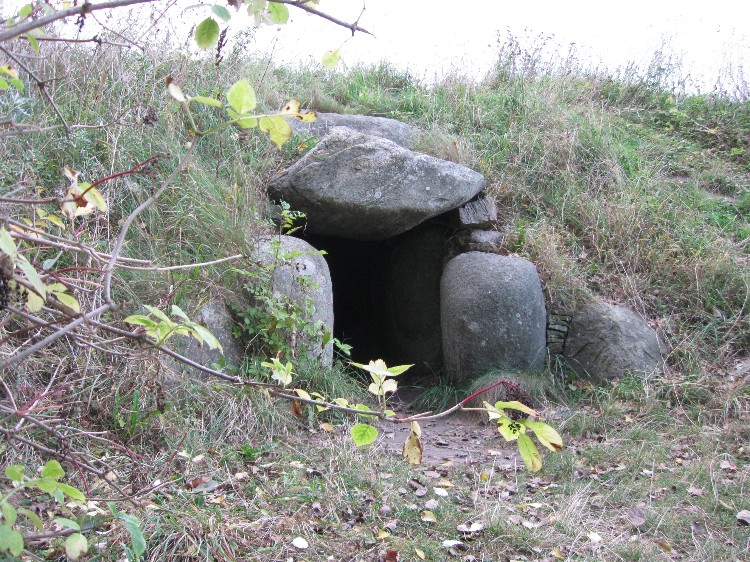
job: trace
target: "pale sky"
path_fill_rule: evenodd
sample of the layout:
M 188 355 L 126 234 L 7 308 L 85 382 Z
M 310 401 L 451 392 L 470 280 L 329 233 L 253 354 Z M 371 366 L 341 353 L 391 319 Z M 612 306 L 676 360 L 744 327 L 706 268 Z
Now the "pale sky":
M 527 45 L 541 36 L 550 37 L 548 56 L 555 57 L 554 46 L 565 55 L 571 43 L 575 43 L 579 59 L 587 66 L 606 66 L 612 69 L 631 63 L 645 67 L 665 40 L 671 52 L 682 58 L 684 71 L 701 80 L 703 89 L 710 90 L 719 74 L 729 64 L 750 69 L 750 2 L 742 0 L 629 0 L 622 2 L 595 0 L 465 0 L 461 2 L 442 0 L 321 0 L 318 8 L 346 21 L 354 21 L 365 6 L 359 25 L 374 33 L 374 37 L 358 34 L 344 45 L 342 52 L 345 67 L 386 60 L 401 68 L 408 68 L 415 76 L 429 81 L 449 73 L 458 73 L 470 78 L 481 78 L 496 59 L 498 34 L 508 31 Z M 258 53 L 273 53 L 275 61 L 290 62 L 297 60 L 318 65 L 325 50 L 339 48 L 351 35 L 349 31 L 291 8 L 292 20 L 287 26 L 265 26 L 255 35 Z M 196 10 L 197 0 L 179 0 L 172 22 L 178 30 L 177 35 L 186 35 L 190 25 L 208 15 L 212 0 Z M 0 12 L 6 13 L 15 5 L 22 5 L 25 0 L 0 0 Z M 249 24 L 249 19 L 235 16 L 231 23 L 233 30 Z M 192 6 L 183 13 L 181 6 Z
M 712 86 L 720 70 L 731 60 L 736 64 L 750 62 L 750 4 L 744 0 L 630 0 L 623 2 L 584 0 L 528 0 L 524 2 L 500 0 L 447 1 L 431 0 L 367 0 L 360 24 L 374 34 L 375 38 L 358 34 L 343 47 L 342 54 L 347 65 L 388 60 L 401 67 L 408 67 L 418 76 L 428 79 L 456 69 L 472 76 L 482 76 L 495 60 L 498 32 L 509 30 L 513 35 L 530 40 L 541 35 L 548 36 L 566 53 L 571 43 L 575 43 L 581 58 L 594 65 L 621 66 L 629 62 L 646 65 L 665 39 L 673 52 L 681 56 L 686 70 L 695 76 L 703 75 Z M 276 36 L 275 56 L 291 59 L 303 53 L 311 53 L 316 61 L 324 50 L 338 47 L 351 33 L 292 10 L 294 22 L 282 29 L 263 29 L 258 36 L 266 49 Z M 362 0 L 322 0 L 319 7 L 348 21 L 355 19 L 362 9 Z

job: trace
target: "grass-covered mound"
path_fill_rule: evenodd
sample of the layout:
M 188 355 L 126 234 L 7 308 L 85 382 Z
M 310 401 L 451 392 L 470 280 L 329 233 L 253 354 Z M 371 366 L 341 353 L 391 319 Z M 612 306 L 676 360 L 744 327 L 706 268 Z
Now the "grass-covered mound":
M 66 418 L 66 437 L 31 428 L 32 437 L 56 450 L 62 442 L 102 470 L 116 474 L 125 497 L 115 498 L 122 509 L 138 514 L 152 560 L 284 560 L 301 552 L 291 541 L 300 535 L 309 542 L 305 560 L 369 560 L 392 548 L 405 559 L 449 557 L 444 540 L 459 538 L 474 559 L 667 560 L 726 560 L 743 558 L 747 536 L 734 517 L 745 508 L 749 456 L 747 446 L 750 261 L 750 104 L 720 95 L 685 95 L 664 89 L 654 77 L 622 79 L 568 67 L 564 73 L 511 50 L 500 51 L 496 69 L 476 85 L 451 76 L 429 87 L 388 65 L 331 72 L 316 68 L 277 68 L 237 47 L 218 64 L 154 44 L 143 50 L 45 44 L 45 58 L 31 59 L 39 75 L 56 77 L 47 86 L 56 102 L 56 110 L 32 87 L 0 93 L 0 116 L 44 128 L 59 124 L 58 111 L 74 124 L 69 139 L 61 128 L 9 136 L 0 145 L 0 197 L 24 185 L 36 196 L 57 196 L 65 182 L 60 168 L 67 164 L 91 182 L 158 156 L 145 172 L 118 177 L 101 187 L 109 204 L 108 214 L 79 220 L 77 237 L 107 253 L 124 219 L 172 172 L 185 151 L 190 125 L 163 85 L 167 75 L 192 94 L 221 97 L 239 77 L 254 83 L 263 110 L 272 111 L 293 96 L 311 109 L 392 117 L 417 125 L 424 131 L 418 149 L 484 172 L 501 213 L 497 224 L 506 250 L 534 261 L 543 277 L 550 312 L 567 313 L 593 297 L 628 305 L 650 320 L 671 345 L 667 373 L 651 380 L 624 379 L 604 389 L 560 380 L 553 364 L 546 375 L 555 383 L 547 411 L 568 445 L 561 454 L 546 456 L 540 477 L 508 465 L 410 468 L 376 447 L 360 451 L 345 437 L 346 416 L 289 413 L 289 404 L 212 379 L 175 379 L 155 352 L 117 340 L 61 340 L 3 376 L 3 432 L 25 429 L 18 405 L 32 404 L 37 415 Z M 268 176 L 306 151 L 311 140 L 294 136 L 280 152 L 260 132 L 227 127 L 204 139 L 170 189 L 133 225 L 122 255 L 164 266 L 211 261 L 248 251 L 255 235 L 270 229 L 263 190 Z M 163 272 L 119 270 L 113 292 L 123 305 L 122 316 L 142 311 L 141 305 L 178 304 L 190 314 L 213 293 L 233 285 L 233 268 L 253 270 L 252 260 Z M 300 386 L 331 396 L 365 399 L 341 364 L 332 370 L 299 367 Z M 6 358 L 45 332 L 8 310 L 0 312 L 0 351 Z M 88 532 L 105 560 L 119 559 L 127 531 L 119 524 Z M 88 515 L 104 514 L 111 489 L 83 481 L 73 465 L 68 466 L 68 478 L 94 500 Z M 18 443 L 3 449 L 2 464 L 39 465 L 47 456 Z M 92 267 L 84 258 L 62 255 L 53 266 L 64 273 Z M 29 545 L 41 556 L 58 557 L 62 543 L 42 539 Z M 55 258 L 58 250 L 38 245 L 24 251 L 37 262 Z M 222 118 L 208 106 L 195 111 L 204 130 Z M 449 495 L 414 496 L 414 478 Z M 47 503 L 51 515 L 75 518 L 81 510 Z M 95 306 L 98 287 L 81 286 L 79 301 Z M 255 360 L 237 371 L 242 378 L 265 376 Z M 481 520 L 482 532 L 461 534 L 456 525 Z M 7 204 L 1 211 L 15 220 L 29 210 Z M 327 419 L 335 426 L 332 436 L 320 427 Z M 436 403 L 455 389 L 434 392 Z

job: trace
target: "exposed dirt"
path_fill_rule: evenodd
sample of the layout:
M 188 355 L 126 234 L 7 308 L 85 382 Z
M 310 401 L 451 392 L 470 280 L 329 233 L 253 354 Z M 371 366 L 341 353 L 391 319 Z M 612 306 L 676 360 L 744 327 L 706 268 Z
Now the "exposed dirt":
M 523 464 L 514 443 L 508 443 L 500 435 L 495 425 L 487 423 L 478 413 L 459 412 L 450 416 L 420 423 L 422 431 L 423 457 L 422 466 L 438 466 L 449 462 L 455 464 L 486 464 L 511 467 Z M 384 423 L 380 425 L 382 442 L 388 451 L 401 455 L 404 441 L 410 433 L 410 424 L 393 425 Z M 411 405 L 418 392 L 408 389 L 402 389 L 389 400 L 389 405 L 401 418 L 419 413 Z

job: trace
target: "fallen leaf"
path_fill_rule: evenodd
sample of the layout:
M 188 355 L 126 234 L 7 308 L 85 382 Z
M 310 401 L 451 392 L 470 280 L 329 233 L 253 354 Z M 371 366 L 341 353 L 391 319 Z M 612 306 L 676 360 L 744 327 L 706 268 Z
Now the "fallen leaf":
M 302 550 L 306 549 L 310 546 L 309 545 L 308 541 L 301 537 L 296 537 L 292 542 L 292 546 L 293 546 L 298 549 Z
M 322 429 L 327 432 L 332 433 L 336 430 L 335 429 L 333 425 L 327 422 L 320 424 L 321 429 Z
M 687 490 L 688 494 L 692 495 L 693 496 L 703 497 L 705 495 L 705 491 L 701 488 L 690 486 Z
M 399 562 L 399 554 L 397 550 L 389 549 L 384 553 L 380 555 L 380 562 Z
M 381 540 L 387 538 L 391 536 L 391 533 L 385 530 L 379 530 L 376 539 Z
M 467 534 L 473 534 L 481 532 L 484 528 L 484 525 L 480 523 L 474 522 L 469 525 L 463 524 L 457 525 L 457 531 Z
M 748 510 L 742 510 L 736 514 L 736 519 L 741 523 L 739 524 L 750 525 L 750 511 Z
M 656 544 L 665 552 L 670 553 L 673 551 L 672 550 L 671 546 L 667 543 L 663 541 L 656 541 Z
M 303 418 L 302 405 L 299 401 L 295 400 L 291 400 L 290 405 L 290 413 L 294 416 L 298 418 Z
M 720 468 L 724 470 L 735 471 L 737 470 L 737 466 L 729 461 L 727 460 L 722 460 L 720 463 Z
M 427 522 L 435 523 L 438 521 L 437 520 L 433 512 L 429 510 L 425 510 L 421 512 L 421 520 Z
M 434 499 L 430 499 L 432 500 L 428 500 L 425 504 L 425 508 L 429 510 L 434 510 L 438 508 L 439 506 L 439 502 Z
M 418 423 L 415 420 L 411 425 L 411 431 L 405 442 L 404 442 L 402 454 L 408 461 L 412 465 L 420 465 L 422 461 L 423 447 L 421 440 L 421 429 Z
M 626 515 L 631 524 L 636 527 L 640 527 L 646 523 L 646 513 L 642 508 L 638 507 L 633 507 L 627 511 Z
M 707 534 L 707 529 L 705 523 L 697 521 L 691 521 L 691 533 L 695 536 L 702 536 Z
M 200 483 L 193 488 L 193 493 L 209 493 L 214 491 L 219 486 L 219 482 L 212 479 L 210 479 Z
M 424 551 L 420 549 L 415 547 L 414 549 L 415 553 L 421 560 L 425 560 L 426 559 L 426 555 Z
M 592 531 L 592 532 L 587 533 L 587 536 L 592 543 L 597 543 L 602 541 L 603 540 L 601 536 L 597 533 Z
M 434 488 L 434 490 L 433 490 L 435 494 L 441 497 L 446 497 L 449 495 L 447 491 L 445 489 L 441 488 Z

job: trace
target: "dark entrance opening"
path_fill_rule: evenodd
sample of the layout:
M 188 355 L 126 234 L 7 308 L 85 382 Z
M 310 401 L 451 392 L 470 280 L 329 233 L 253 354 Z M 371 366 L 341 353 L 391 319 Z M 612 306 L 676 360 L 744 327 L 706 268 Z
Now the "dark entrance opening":
M 382 241 L 364 241 L 306 234 L 303 238 L 316 248 L 325 251 L 332 281 L 334 310 L 334 336 L 344 343 L 352 345 L 352 360 L 365 364 L 374 359 L 383 359 L 388 365 L 415 364 L 409 375 L 425 375 L 439 372 L 442 361 L 442 340 L 440 326 L 440 307 L 439 288 L 446 240 L 444 227 L 426 224 L 393 238 Z

